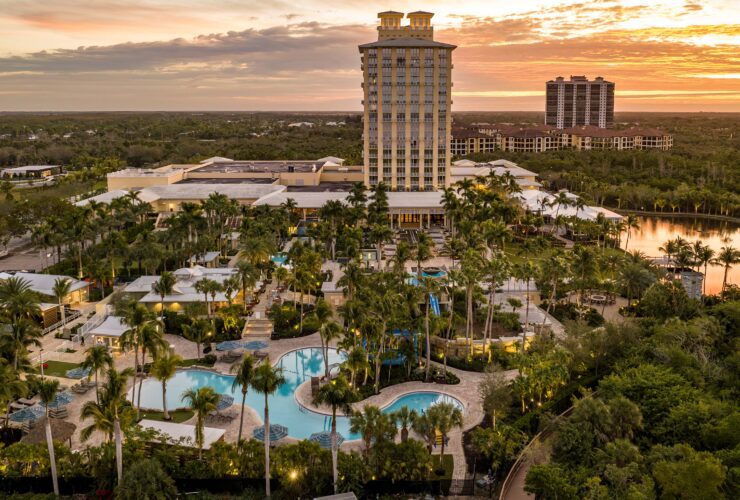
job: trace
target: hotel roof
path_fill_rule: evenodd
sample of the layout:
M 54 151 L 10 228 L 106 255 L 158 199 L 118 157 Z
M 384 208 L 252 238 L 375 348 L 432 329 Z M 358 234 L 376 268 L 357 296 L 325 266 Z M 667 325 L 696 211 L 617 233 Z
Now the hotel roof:
M 57 279 L 67 279 L 70 283 L 70 293 L 83 289 L 89 286 L 88 282 L 74 279 L 68 276 L 19 272 L 12 274 L 0 272 L 0 280 L 5 280 L 14 276 L 28 282 L 30 288 L 37 293 L 48 296 L 54 296 L 53 288 Z
M 211 194 L 216 193 L 223 194 L 232 199 L 257 199 L 270 193 L 286 190 L 285 186 L 268 184 L 212 184 L 178 184 L 154 186 L 143 189 L 141 193 L 150 193 L 160 200 L 177 199 L 207 199 Z
M 214 161 L 206 164 L 194 170 L 195 173 L 273 173 L 296 172 L 314 172 L 320 170 L 327 161 L 313 161 L 309 160 L 287 161 L 239 161 L 230 160 L 226 161 Z
M 371 48 L 397 47 L 422 48 L 438 48 L 455 49 L 457 46 L 427 39 L 405 37 L 403 38 L 387 39 L 360 45 L 359 46 L 360 49 Z

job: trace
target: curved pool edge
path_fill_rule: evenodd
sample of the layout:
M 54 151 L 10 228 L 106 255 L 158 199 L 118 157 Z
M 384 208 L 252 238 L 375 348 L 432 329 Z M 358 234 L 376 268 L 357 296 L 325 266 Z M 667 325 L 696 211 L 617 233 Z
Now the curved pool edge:
M 427 393 L 445 396 L 455 400 L 460 406 L 465 413 L 468 407 L 456 396 L 448 392 L 442 390 L 422 389 L 413 389 L 409 388 L 397 394 L 390 400 L 386 402 L 381 406 L 376 405 L 382 411 L 391 406 L 400 399 L 411 394 Z M 306 381 L 299 385 L 298 389 L 294 393 L 294 398 L 298 406 L 307 411 L 324 416 L 332 417 L 331 411 L 320 408 L 312 404 L 309 406 L 303 401 L 299 399 L 299 395 L 303 387 L 310 387 L 310 381 Z M 367 401 L 376 396 L 382 395 L 382 390 L 380 395 L 374 395 L 352 404 L 353 410 L 358 410 L 370 403 Z M 338 410 L 337 417 L 348 417 L 350 416 Z M 415 382 L 404 382 L 410 384 Z

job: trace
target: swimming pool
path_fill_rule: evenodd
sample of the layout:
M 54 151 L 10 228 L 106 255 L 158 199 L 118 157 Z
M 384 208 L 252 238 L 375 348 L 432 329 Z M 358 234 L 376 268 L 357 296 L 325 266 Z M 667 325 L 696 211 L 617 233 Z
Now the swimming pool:
M 297 403 L 294 394 L 300 384 L 314 376 L 322 375 L 324 370 L 323 355 L 320 348 L 306 348 L 289 352 L 278 361 L 277 366 L 282 367 L 286 382 L 280 386 L 277 392 L 268 399 L 271 424 L 282 424 L 288 428 L 290 436 L 299 439 L 307 439 L 312 433 L 331 430 L 331 417 L 305 409 Z M 167 400 L 168 410 L 185 406 L 181 399 L 182 394 L 186 389 L 210 386 L 219 394 L 226 394 L 235 398 L 235 405 L 241 404 L 241 390 L 239 386 L 232 390 L 233 376 L 195 369 L 180 370 L 167 384 Z M 413 392 L 402 396 L 383 409 L 383 413 L 390 413 L 404 406 L 422 413 L 432 405 L 441 402 L 450 402 L 462 409 L 463 405 L 456 399 L 437 392 Z M 152 377 L 143 382 L 141 401 L 142 408 L 162 409 L 161 383 Z M 264 413 L 264 396 L 250 389 L 245 403 L 255 410 L 261 419 Z M 348 440 L 361 438 L 349 432 L 349 419 L 345 417 L 337 417 L 337 431 Z M 342 362 L 345 356 L 332 348 L 329 353 L 329 365 Z
M 272 262 L 280 266 L 286 265 L 285 264 L 287 260 L 287 255 L 283 253 L 282 253 L 271 256 L 271 260 Z

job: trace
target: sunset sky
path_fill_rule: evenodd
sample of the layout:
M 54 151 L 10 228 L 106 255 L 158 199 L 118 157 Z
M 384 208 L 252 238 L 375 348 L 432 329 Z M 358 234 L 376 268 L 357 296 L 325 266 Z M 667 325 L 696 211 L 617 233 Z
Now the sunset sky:
M 543 110 L 545 81 L 559 75 L 602 76 L 617 83 L 616 111 L 740 111 L 740 2 L 736 0 L 644 0 L 567 2 L 555 0 L 384 1 L 332 0 L 85 0 L 0 0 L 0 111 L 79 110 L 361 110 L 361 77 L 358 44 L 376 40 L 376 12 L 392 9 L 406 12 L 420 9 L 434 12 L 435 39 L 459 45 L 453 56 L 454 110 Z

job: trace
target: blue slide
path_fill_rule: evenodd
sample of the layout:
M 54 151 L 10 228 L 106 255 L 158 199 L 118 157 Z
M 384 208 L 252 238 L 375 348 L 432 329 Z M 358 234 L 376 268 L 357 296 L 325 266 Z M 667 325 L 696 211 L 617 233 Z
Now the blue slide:
M 430 293 L 429 295 L 430 303 L 432 310 L 432 311 L 436 316 L 440 316 L 440 314 L 441 314 L 439 301 L 436 295 Z

